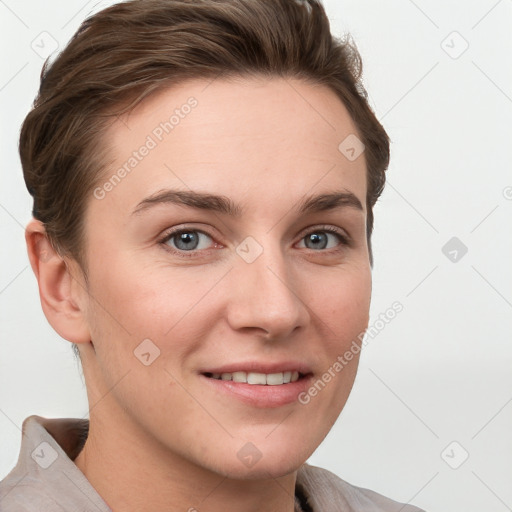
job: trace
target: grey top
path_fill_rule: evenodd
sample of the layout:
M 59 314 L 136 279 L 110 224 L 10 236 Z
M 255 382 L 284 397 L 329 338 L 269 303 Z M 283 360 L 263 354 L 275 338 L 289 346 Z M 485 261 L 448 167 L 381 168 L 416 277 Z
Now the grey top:
M 17 464 L 0 483 L 0 512 L 113 512 L 98 493 L 73 461 L 81 450 L 87 437 L 89 421 L 85 419 L 65 418 L 44 418 L 35 414 L 26 418 L 23 423 L 21 448 Z M 296 512 L 425 512 L 416 507 L 399 503 L 369 490 L 353 486 L 324 469 L 305 464 L 298 470 L 296 486 Z

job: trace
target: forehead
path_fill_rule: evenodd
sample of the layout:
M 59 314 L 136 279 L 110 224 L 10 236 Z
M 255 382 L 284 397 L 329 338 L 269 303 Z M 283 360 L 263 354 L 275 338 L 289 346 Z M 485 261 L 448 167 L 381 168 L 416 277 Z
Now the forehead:
M 306 194 L 344 188 L 355 194 L 364 206 L 366 191 L 366 168 L 364 153 L 357 159 L 348 159 L 340 149 L 340 144 L 359 133 L 344 104 L 330 88 L 288 78 L 237 78 L 239 79 L 190 80 L 152 95 L 131 112 L 119 118 L 108 130 L 103 140 L 113 158 L 99 186 L 106 184 L 108 191 L 101 207 L 113 206 L 125 215 L 143 198 L 166 188 L 221 193 L 249 203 L 294 200 Z

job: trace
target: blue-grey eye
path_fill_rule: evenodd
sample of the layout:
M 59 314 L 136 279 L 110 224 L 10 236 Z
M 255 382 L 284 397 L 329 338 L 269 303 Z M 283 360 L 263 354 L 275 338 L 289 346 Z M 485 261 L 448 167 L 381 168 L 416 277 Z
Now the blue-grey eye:
M 318 231 L 312 232 L 307 235 L 303 238 L 306 248 L 310 249 L 319 250 L 336 247 L 340 242 L 343 242 L 342 236 L 335 232 L 322 231 L 320 230 Z M 337 238 L 337 244 L 336 242 L 329 247 L 327 246 L 329 241 L 329 236 L 333 237 L 336 241 Z
M 179 250 L 188 251 L 198 250 L 207 248 L 208 242 L 202 242 L 201 237 L 212 240 L 210 236 L 200 231 L 194 230 L 182 230 L 169 234 L 166 244 L 170 245 L 171 240 L 175 240 L 172 246 Z

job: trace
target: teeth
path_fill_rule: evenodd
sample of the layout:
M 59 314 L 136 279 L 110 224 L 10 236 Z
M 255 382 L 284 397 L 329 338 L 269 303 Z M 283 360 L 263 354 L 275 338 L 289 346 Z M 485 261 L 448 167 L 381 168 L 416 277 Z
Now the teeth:
M 267 374 L 266 381 L 267 385 L 279 385 L 283 384 L 284 380 L 284 374 L 282 373 L 275 373 L 271 374 Z
M 250 384 L 256 384 L 263 385 L 267 384 L 266 375 L 262 373 L 249 372 L 247 375 L 247 383 Z
M 243 383 L 247 382 L 247 373 L 242 371 L 238 372 L 234 372 L 232 375 L 232 380 L 235 382 L 239 382 Z
M 299 371 L 290 371 L 268 374 L 253 372 L 236 371 L 232 373 L 215 373 L 211 374 L 211 378 L 227 381 L 232 381 L 240 383 L 244 383 L 260 385 L 280 385 L 295 382 L 299 379 Z

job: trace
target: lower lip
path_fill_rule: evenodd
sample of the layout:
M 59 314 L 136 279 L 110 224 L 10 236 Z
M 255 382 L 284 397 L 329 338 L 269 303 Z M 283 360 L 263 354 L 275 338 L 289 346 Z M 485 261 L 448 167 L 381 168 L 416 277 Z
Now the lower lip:
M 267 408 L 275 408 L 290 404 L 298 401 L 298 395 L 307 390 L 313 377 L 309 374 L 294 382 L 280 385 L 256 385 L 231 381 L 225 381 L 200 375 L 215 391 L 224 393 L 254 407 Z

